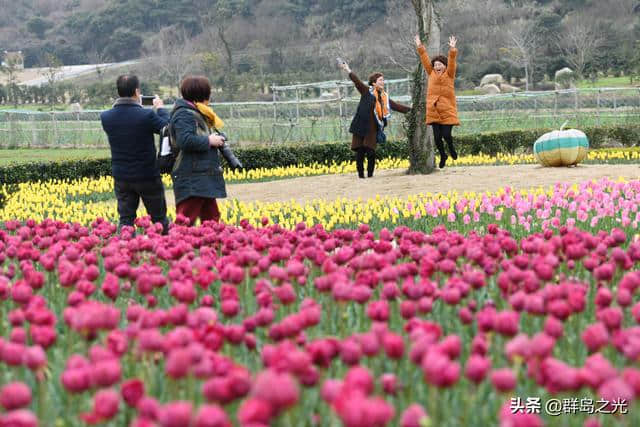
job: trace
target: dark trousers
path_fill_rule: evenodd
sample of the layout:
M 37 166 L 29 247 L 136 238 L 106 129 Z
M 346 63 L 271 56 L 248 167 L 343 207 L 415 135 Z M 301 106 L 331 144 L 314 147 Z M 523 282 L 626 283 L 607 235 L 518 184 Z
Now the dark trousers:
M 452 131 L 453 125 L 446 125 L 437 123 L 433 123 L 432 126 L 434 136 L 435 144 L 440 154 L 441 158 L 447 157 L 444 148 L 443 139 L 446 141 L 451 155 L 454 159 L 457 159 L 457 154 L 453 144 Z
M 359 177 L 364 179 L 364 160 L 366 154 L 367 160 L 367 171 L 368 177 L 372 177 L 375 167 L 375 150 L 365 147 L 359 147 L 356 152 L 356 165 Z
M 178 203 L 176 207 L 176 213 L 187 217 L 190 221 L 190 225 L 194 225 L 197 219 L 200 218 L 201 222 L 210 220 L 219 221 L 220 217 L 220 213 L 218 207 L 217 202 L 215 198 L 194 197 L 190 197 Z
M 140 199 L 142 199 L 144 205 L 153 222 L 163 224 L 163 234 L 168 233 L 169 223 L 167 216 L 167 209 L 165 197 L 165 190 L 160 177 L 154 179 L 142 181 L 133 181 L 115 180 L 114 188 L 117 201 L 117 206 L 119 217 L 119 226 L 134 226 L 134 223 Z

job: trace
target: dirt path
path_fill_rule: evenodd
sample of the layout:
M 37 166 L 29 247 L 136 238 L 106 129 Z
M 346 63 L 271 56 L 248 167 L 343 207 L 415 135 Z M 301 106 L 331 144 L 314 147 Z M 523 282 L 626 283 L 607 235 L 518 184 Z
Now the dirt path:
M 427 192 L 446 192 L 450 190 L 467 191 L 479 191 L 496 190 L 507 185 L 517 189 L 551 185 L 561 181 L 577 183 L 587 180 L 608 177 L 616 180 L 620 176 L 630 179 L 640 179 L 640 165 L 582 165 L 572 168 L 545 168 L 535 165 L 495 166 L 454 167 L 438 170 L 429 175 L 406 175 L 404 170 L 392 170 L 376 171 L 376 175 L 371 179 L 359 180 L 355 174 L 314 176 L 260 183 L 227 184 L 227 192 L 230 199 L 234 198 L 244 202 L 255 201 L 270 202 L 296 200 L 304 202 L 314 199 L 334 200 L 343 197 L 353 199 L 360 198 L 364 200 L 380 195 L 392 195 L 400 197 Z M 167 193 L 167 203 L 174 205 L 173 193 L 170 189 Z

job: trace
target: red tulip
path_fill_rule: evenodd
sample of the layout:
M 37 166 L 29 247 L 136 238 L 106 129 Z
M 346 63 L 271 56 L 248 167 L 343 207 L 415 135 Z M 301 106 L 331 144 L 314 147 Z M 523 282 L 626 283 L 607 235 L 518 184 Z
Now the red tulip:
M 385 352 L 389 358 L 394 359 L 399 359 L 403 357 L 404 351 L 404 341 L 402 336 L 400 335 L 389 332 L 383 335 L 382 344 Z
M 382 375 L 380 381 L 384 392 L 388 394 L 395 395 L 399 387 L 398 380 L 394 374 L 387 373 Z
M 131 407 L 135 408 L 144 395 L 145 393 L 144 384 L 141 380 L 137 379 L 131 379 L 126 381 L 121 384 L 121 394 L 124 401 Z

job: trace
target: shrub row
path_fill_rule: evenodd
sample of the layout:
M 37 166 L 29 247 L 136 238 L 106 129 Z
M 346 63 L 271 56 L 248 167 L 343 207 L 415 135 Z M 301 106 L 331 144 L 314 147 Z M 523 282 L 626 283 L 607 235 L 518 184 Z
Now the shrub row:
M 261 148 L 235 149 L 236 154 L 247 169 L 268 168 L 319 163 L 326 164 L 353 160 L 353 154 L 348 143 L 328 143 L 294 147 L 288 146 Z M 4 166 L 0 168 L 0 183 L 9 184 L 41 180 L 64 179 L 72 179 L 110 175 L 111 171 L 111 159 L 92 159 L 49 162 L 38 162 Z M 460 136 L 454 137 L 456 146 L 460 154 L 476 154 L 483 153 L 491 155 L 503 153 L 531 152 L 534 141 L 541 135 L 552 129 L 538 129 L 534 130 L 521 130 Z M 592 148 L 600 148 L 614 144 L 628 147 L 640 144 L 640 126 L 608 126 L 610 127 L 587 128 L 581 129 L 587 134 Z M 406 141 L 390 141 L 378 148 L 376 154 L 377 158 L 408 158 L 408 147 Z

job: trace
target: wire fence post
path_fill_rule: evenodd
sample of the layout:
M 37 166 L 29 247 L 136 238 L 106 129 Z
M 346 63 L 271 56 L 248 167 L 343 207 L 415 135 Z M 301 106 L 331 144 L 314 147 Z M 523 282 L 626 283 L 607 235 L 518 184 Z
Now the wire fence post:
M 300 103 L 299 90 L 296 89 L 295 94 L 296 92 L 296 121 L 298 124 L 300 117 Z
M 538 120 L 539 120 L 538 116 L 539 114 L 538 112 L 537 97 L 534 97 L 534 125 L 537 129 L 539 127 L 538 124 Z
M 7 113 L 8 126 L 9 134 L 7 139 L 8 141 L 8 146 L 10 147 L 13 145 L 17 145 L 17 142 L 15 142 L 15 131 L 14 127 L 15 127 L 13 119 L 13 114 L 11 113 Z M 12 140 L 14 141 L 12 145 Z
M 596 109 L 596 123 L 597 127 L 601 126 L 600 109 L 601 98 L 601 94 L 602 90 L 600 89 L 598 89 L 597 93 L 597 97 L 596 102 L 597 100 Z
M 273 103 L 273 116 L 274 122 L 275 122 L 277 118 L 276 101 L 276 92 L 274 87 L 272 87 Z
M 31 125 L 32 130 L 32 134 L 31 141 L 28 145 L 28 148 L 32 148 L 31 147 L 36 145 L 37 143 L 36 117 L 37 115 L 32 113 L 31 117 L 32 127 Z
M 58 125 L 55 114 L 52 114 L 53 128 L 54 132 L 53 133 L 53 139 L 52 144 L 55 146 L 59 146 L 61 145 L 59 140 L 58 129 Z
M 579 103 L 578 88 L 574 89 L 574 112 L 575 122 L 578 123 L 579 113 Z

